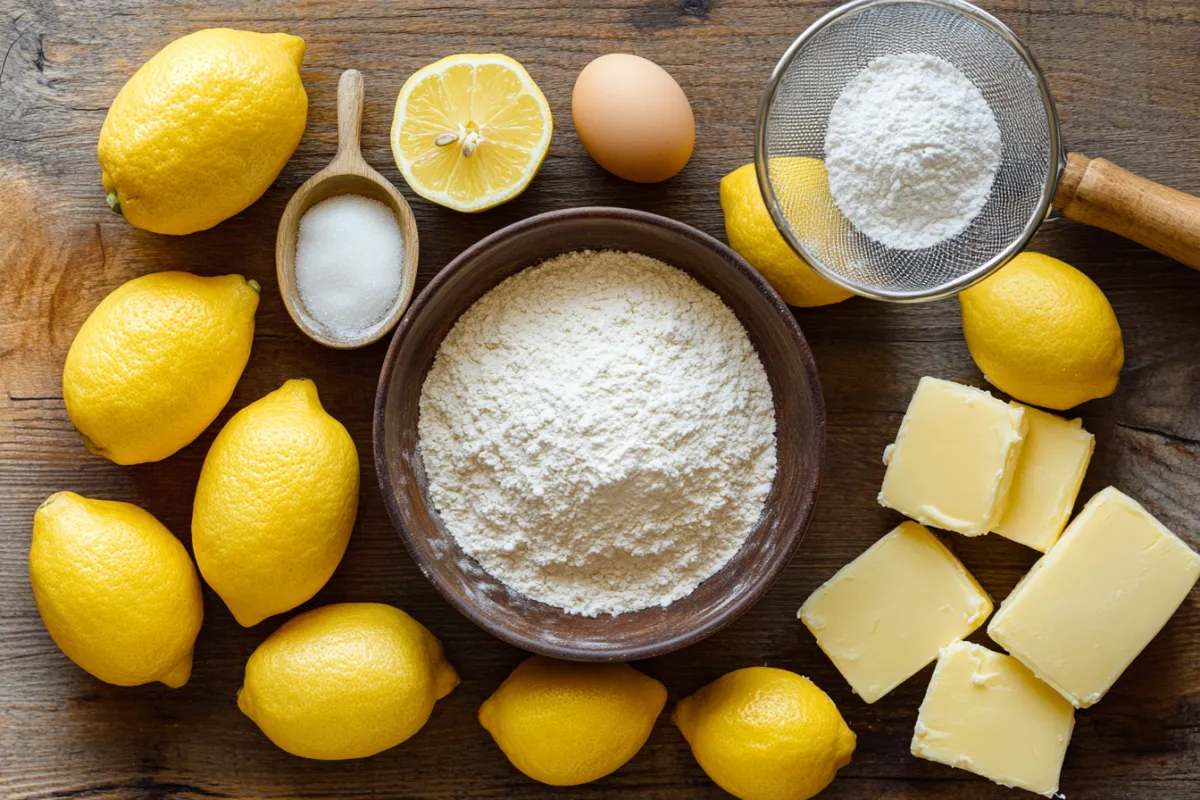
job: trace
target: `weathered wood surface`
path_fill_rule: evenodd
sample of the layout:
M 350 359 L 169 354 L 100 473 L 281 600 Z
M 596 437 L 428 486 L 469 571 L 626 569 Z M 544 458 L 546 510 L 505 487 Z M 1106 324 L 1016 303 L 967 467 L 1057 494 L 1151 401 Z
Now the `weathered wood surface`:
M 0 242 L 0 798 L 280 798 L 718 797 L 665 715 L 644 750 L 620 772 L 591 786 L 551 791 L 517 774 L 474 720 L 479 704 L 522 657 L 454 613 L 419 575 L 388 522 L 370 464 L 370 410 L 384 344 L 351 353 L 327 350 L 305 339 L 286 315 L 274 283 L 274 228 L 292 191 L 331 158 L 336 144 L 335 99 L 339 71 L 358 67 L 367 82 L 362 148 L 369 162 L 406 190 L 421 229 L 420 287 L 457 252 L 490 231 L 538 211 L 587 204 L 612 204 L 661 212 L 720 236 L 719 177 L 751 159 L 754 108 L 765 77 L 790 40 L 830 4 L 771 0 L 652 0 L 483 2 L 97 2 L 0 0 Z M 303 762 L 274 749 L 233 704 L 245 658 L 278 621 L 242 630 L 210 591 L 192 679 L 184 689 L 111 687 L 92 679 L 59 654 L 39 621 L 25 574 L 31 515 L 47 494 L 62 489 L 143 504 L 186 541 L 191 496 L 206 447 L 230 413 L 298 375 L 315 379 L 327 406 L 355 435 L 364 467 L 360 518 L 342 567 L 309 607 L 342 600 L 389 601 L 409 611 L 440 636 L 464 681 L 413 740 L 373 759 L 344 763 Z M 730 669 L 762 663 L 801 671 L 832 693 L 858 735 L 858 753 L 823 797 L 952 800 L 1017 796 L 973 776 L 912 758 L 907 748 L 929 669 L 872 707 L 857 700 L 794 616 L 807 593 L 892 526 L 897 518 L 873 502 L 883 472 L 879 459 L 921 374 L 979 381 L 961 337 L 955 301 L 897 308 L 856 299 L 833 307 L 796 312 L 821 367 L 829 413 L 828 463 L 816 520 L 790 569 L 760 604 L 728 630 L 687 651 L 640 665 L 679 698 Z M 133 229 L 106 211 L 94 147 L 107 106 L 129 73 L 171 39 L 198 28 L 220 25 L 295 32 L 309 41 L 303 76 L 310 98 L 309 130 L 291 162 L 260 203 L 210 232 L 170 239 Z M 164 463 L 123 469 L 86 453 L 71 431 L 61 401 L 60 370 L 71 337 L 99 299 L 129 277 L 161 269 L 246 273 L 265 286 L 253 356 L 228 410 L 200 440 Z M 1190 0 L 992 0 L 984 3 L 1027 40 L 1050 77 L 1068 146 L 1193 193 L 1199 192 L 1200 8 Z M 1046 226 L 1032 246 L 1072 262 L 1098 281 L 1115 306 L 1125 334 L 1127 366 L 1117 395 L 1080 409 L 1099 443 L 1083 496 L 1112 482 L 1134 495 L 1197 547 L 1200 541 L 1200 274 L 1107 234 L 1057 221 Z M 545 91 L 559 123 L 545 166 L 525 196 L 492 212 L 467 217 L 432 206 L 404 188 L 386 143 L 395 95 L 411 71 L 450 52 L 503 51 L 522 61 Z M 1200 593 L 1195 593 L 1101 704 L 1080 714 L 1062 785 L 1072 799 L 1179 800 L 1200 796 Z M 694 104 L 698 126 L 696 154 L 682 175 L 661 186 L 637 186 L 616 180 L 588 160 L 569 121 L 573 76 L 595 55 L 620 50 L 645 54 L 674 74 Z M 994 597 L 1001 599 L 1033 560 L 1033 553 L 999 537 L 946 539 Z

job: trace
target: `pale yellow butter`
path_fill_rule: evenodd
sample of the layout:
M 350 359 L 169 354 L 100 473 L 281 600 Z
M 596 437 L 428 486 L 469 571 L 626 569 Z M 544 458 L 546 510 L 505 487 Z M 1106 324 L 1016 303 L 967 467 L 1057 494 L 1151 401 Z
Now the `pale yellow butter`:
M 904 522 L 815 590 L 797 614 L 856 693 L 868 703 L 873 703 L 935 659 L 941 648 L 979 628 L 994 609 L 991 600 L 961 563 L 931 532 L 915 522 Z
M 1082 428 L 1081 419 L 1069 420 L 1035 409 L 1022 406 L 1028 423 L 1028 428 L 1017 464 L 1005 511 L 993 532 L 1044 553 L 1053 545 L 1066 525 L 1080 488 L 1094 448 L 1094 436 Z
M 1200 576 L 1200 556 L 1129 497 L 1111 487 L 1096 494 L 1071 523 L 1056 544 L 1032 568 L 1008 596 L 988 627 L 988 635 L 1079 708 L 1096 704 L 1173 614 Z
M 913 755 L 972 772 L 1001 785 L 1025 789 L 1052 798 L 1058 791 L 1061 768 L 1074 726 L 1074 707 L 1015 659 L 969 642 L 957 642 L 942 651 L 920 710 L 911 746 Z
M 888 465 L 878 502 L 923 523 L 973 536 L 986 534 L 1001 518 L 1027 426 L 1023 408 L 1007 404 L 978 389 L 930 377 L 923 377 L 910 403 L 894 443 L 885 450 L 884 461 Z

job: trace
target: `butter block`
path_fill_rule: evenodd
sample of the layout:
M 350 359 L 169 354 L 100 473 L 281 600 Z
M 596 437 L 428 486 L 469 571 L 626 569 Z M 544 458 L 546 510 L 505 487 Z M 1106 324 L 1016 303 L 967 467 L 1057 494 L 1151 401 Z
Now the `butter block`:
M 1028 422 L 1028 428 L 1017 463 L 1004 514 L 993 529 L 995 533 L 1044 553 L 1055 543 L 1066 525 L 1080 488 L 1094 448 L 1094 436 L 1082 428 L 1081 419 L 1069 420 L 1035 409 L 1021 406 Z
M 1049 552 L 1038 560 L 1004 601 L 987 629 L 989 636 L 1080 709 L 1098 702 L 1134 659 L 1166 623 L 1200 577 L 1200 556 L 1132 499 L 1110 486 L 1092 497 Z
M 914 522 L 903 522 L 811 594 L 797 614 L 856 693 L 868 703 L 874 702 L 937 658 L 938 650 L 978 629 L 992 612 L 993 602 L 956 557 L 929 530 Z
M 1008 404 L 979 389 L 924 376 L 910 402 L 894 443 L 887 448 L 883 457 L 887 468 L 878 502 L 920 522 L 972 536 L 983 535 L 992 529 L 1002 516 L 1027 427 L 1024 409 Z
M 920 710 L 911 746 L 912 755 L 975 773 L 1001 785 L 1024 789 L 1052 798 L 1058 791 L 1061 768 L 1074 726 L 1074 707 L 1015 659 L 969 642 L 959 641 L 942 651 Z

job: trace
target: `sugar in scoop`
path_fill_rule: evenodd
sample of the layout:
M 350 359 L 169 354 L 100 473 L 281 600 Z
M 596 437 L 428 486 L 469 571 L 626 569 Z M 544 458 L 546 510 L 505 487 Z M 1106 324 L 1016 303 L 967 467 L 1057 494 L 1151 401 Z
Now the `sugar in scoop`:
M 296 283 L 302 303 L 314 320 L 338 336 L 352 338 L 384 318 L 394 302 L 401 286 L 404 243 L 400 228 L 393 211 L 383 202 L 357 195 L 348 194 L 332 197 L 313 206 L 302 216 L 299 225 L 295 264 Z

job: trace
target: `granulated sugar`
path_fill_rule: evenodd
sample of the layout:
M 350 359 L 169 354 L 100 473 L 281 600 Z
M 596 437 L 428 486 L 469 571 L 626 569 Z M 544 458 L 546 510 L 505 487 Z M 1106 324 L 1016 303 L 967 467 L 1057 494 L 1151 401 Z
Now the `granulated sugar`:
M 382 202 L 357 195 L 338 195 L 312 206 L 300 219 L 296 251 L 296 280 L 303 304 L 314 319 L 338 335 L 351 337 L 381 320 L 394 303 L 401 284 L 404 242 L 394 212 Z
M 1001 135 L 992 110 L 978 88 L 952 64 L 928 53 L 907 53 L 877 58 L 847 84 L 831 110 L 824 144 L 830 191 L 839 209 L 861 233 L 889 247 L 907 250 L 927 248 L 960 234 L 975 219 L 988 199 L 1001 156 Z
M 741 324 L 719 298 L 679 270 L 640 254 L 584 251 L 563 255 L 510 277 L 464 312 L 443 342 L 421 391 L 418 441 L 433 501 L 451 535 L 486 571 L 525 596 L 583 615 L 618 614 L 671 602 L 687 595 L 734 556 L 757 523 L 776 471 L 775 416 L 770 386 L 762 365 Z

